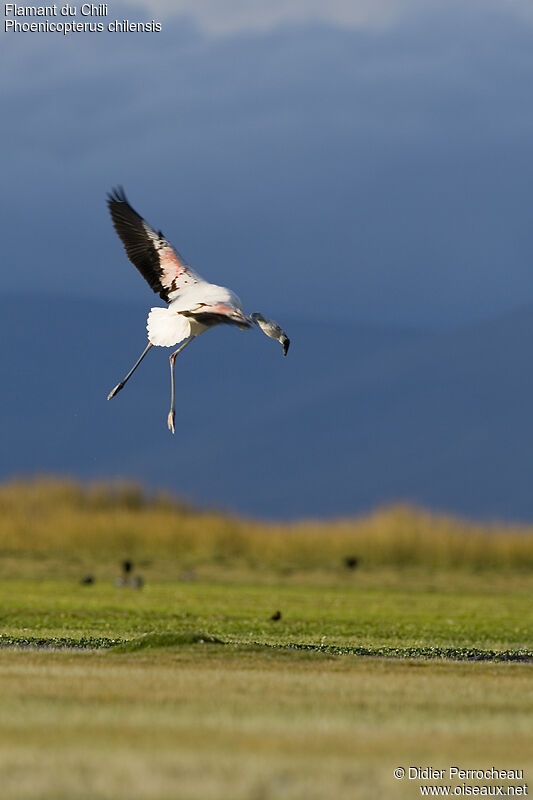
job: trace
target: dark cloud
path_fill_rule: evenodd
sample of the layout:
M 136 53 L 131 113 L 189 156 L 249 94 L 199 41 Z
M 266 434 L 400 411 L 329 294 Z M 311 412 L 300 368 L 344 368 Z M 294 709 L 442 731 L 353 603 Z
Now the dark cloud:
M 234 286 L 248 307 L 366 319 L 450 324 L 495 313 L 533 298 L 532 245 L 529 196 L 533 173 L 530 156 L 533 113 L 530 98 L 533 69 L 532 28 L 515 17 L 488 12 L 475 5 L 419 15 L 380 30 L 349 30 L 315 24 L 221 38 L 206 38 L 183 17 L 166 21 L 162 34 L 4 35 L 3 120 L 4 184 L 10 188 L 3 202 L 5 285 L 107 296 L 117 293 L 150 301 L 142 282 L 125 262 L 106 215 L 104 194 L 114 183 L 123 182 L 135 206 L 166 233 L 206 277 Z M 139 8 L 113 6 L 113 17 L 143 20 Z

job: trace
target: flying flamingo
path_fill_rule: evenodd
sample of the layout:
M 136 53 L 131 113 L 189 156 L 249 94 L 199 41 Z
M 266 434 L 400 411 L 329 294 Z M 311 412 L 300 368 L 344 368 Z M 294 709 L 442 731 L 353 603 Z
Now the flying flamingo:
M 156 231 L 131 207 L 122 188 L 118 187 L 108 194 L 108 204 L 114 227 L 124 246 L 127 256 L 153 289 L 168 304 L 167 308 L 155 307 L 150 310 L 147 320 L 148 344 L 132 368 L 110 393 L 107 400 L 112 399 L 124 386 L 148 352 L 154 346 L 170 347 L 180 345 L 170 356 L 171 386 L 171 405 L 168 417 L 168 428 L 175 434 L 175 391 L 174 366 L 177 355 L 199 335 L 210 328 L 222 323 L 231 324 L 243 329 L 249 329 L 256 325 L 268 336 L 279 341 L 286 356 L 291 341 L 277 323 L 256 312 L 247 317 L 243 312 L 241 300 L 229 289 L 205 281 L 191 268 L 160 231 Z

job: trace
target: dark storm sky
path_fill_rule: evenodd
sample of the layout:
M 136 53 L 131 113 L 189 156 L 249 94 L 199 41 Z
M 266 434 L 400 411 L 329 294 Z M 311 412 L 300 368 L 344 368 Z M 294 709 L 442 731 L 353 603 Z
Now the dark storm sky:
M 104 194 L 113 184 L 123 183 L 134 207 L 165 233 L 205 278 L 234 287 L 248 308 L 279 314 L 338 316 L 350 320 L 423 325 L 450 326 L 498 314 L 533 301 L 533 210 L 531 200 L 533 180 L 533 23 L 523 3 L 333 2 L 330 14 L 311 2 L 277 3 L 264 18 L 259 5 L 219 4 L 169 3 L 181 13 L 169 14 L 164 4 L 109 4 L 109 19 L 160 20 L 164 30 L 158 34 L 2 34 L 2 287 L 96 297 L 152 298 L 141 279 L 127 263 L 107 217 Z

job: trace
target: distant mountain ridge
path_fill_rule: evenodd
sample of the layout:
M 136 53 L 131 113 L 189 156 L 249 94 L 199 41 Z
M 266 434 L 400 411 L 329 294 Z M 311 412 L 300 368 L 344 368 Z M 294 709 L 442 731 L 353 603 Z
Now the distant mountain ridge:
M 384 503 L 404 501 L 474 517 L 533 521 L 533 420 L 533 383 L 529 356 L 533 339 L 533 308 L 446 334 L 314 321 L 280 319 L 292 339 L 291 350 L 285 360 L 278 345 L 256 332 L 243 332 L 222 327 L 203 336 L 180 356 L 177 363 L 177 414 L 175 438 L 166 429 L 169 394 L 168 350 L 152 351 L 124 392 L 108 403 L 105 396 L 129 368 L 144 346 L 147 306 L 23 296 L 0 297 L 4 347 L 1 353 L 2 393 L 0 478 L 39 473 L 72 474 L 85 478 L 122 476 L 139 479 L 153 487 L 167 488 L 198 503 L 271 518 L 354 514 Z

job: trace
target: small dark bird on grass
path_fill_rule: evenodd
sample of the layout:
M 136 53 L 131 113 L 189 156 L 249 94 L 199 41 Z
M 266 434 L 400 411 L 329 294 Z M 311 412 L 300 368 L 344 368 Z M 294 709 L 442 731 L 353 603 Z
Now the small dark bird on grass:
M 80 579 L 80 584 L 83 585 L 90 585 L 94 584 L 95 580 L 93 575 L 87 575 Z
M 142 576 L 138 575 L 132 575 L 132 573 L 134 566 L 133 562 L 129 560 L 125 560 L 121 563 L 122 569 L 122 575 L 117 577 L 114 582 L 116 587 L 127 587 L 135 589 L 141 589 L 144 584 L 144 580 Z
M 344 566 L 348 569 L 352 570 L 356 569 L 359 564 L 359 559 L 355 556 L 346 556 L 344 559 Z
M 271 617 L 271 620 L 276 621 L 280 620 L 282 617 L 282 615 L 281 611 L 277 610 Z
M 125 560 L 121 562 L 122 574 L 116 578 L 114 582 L 117 587 L 123 587 L 127 585 L 129 580 L 129 576 L 133 568 L 133 562 L 129 560 Z

